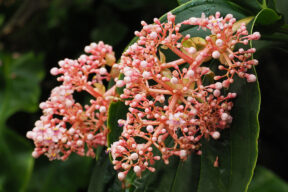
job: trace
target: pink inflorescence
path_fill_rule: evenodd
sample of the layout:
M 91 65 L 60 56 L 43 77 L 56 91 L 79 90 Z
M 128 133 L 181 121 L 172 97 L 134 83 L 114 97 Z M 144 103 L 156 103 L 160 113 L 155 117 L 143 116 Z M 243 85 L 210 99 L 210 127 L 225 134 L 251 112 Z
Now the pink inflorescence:
M 65 160 L 73 152 L 83 156 L 83 155 L 95 157 L 95 148 L 100 145 L 106 145 L 106 137 L 108 130 L 105 124 L 109 104 L 113 98 L 115 87 L 110 88 L 107 92 L 103 84 L 103 80 L 109 81 L 111 77 L 105 66 L 107 65 L 112 66 L 115 62 L 114 53 L 111 46 L 106 45 L 102 42 L 97 43 L 93 43 L 85 47 L 85 52 L 90 55 L 82 55 L 76 60 L 65 59 L 59 62 L 59 68 L 51 68 L 51 74 L 60 76 L 56 79 L 63 84 L 52 90 L 51 95 L 47 101 L 41 103 L 40 107 L 43 111 L 43 115 L 35 124 L 35 128 L 31 131 L 27 132 L 27 137 L 34 140 L 35 148 L 32 154 L 36 158 L 44 153 L 50 160 L 57 159 Z M 83 106 L 75 101 L 73 97 L 73 92 L 86 91 L 93 97 L 88 105 Z
M 191 152 L 201 153 L 199 140 L 203 137 L 207 139 L 212 138 L 217 140 L 220 136 L 220 130 L 227 128 L 233 122 L 230 114 L 233 104 L 230 100 L 236 97 L 236 93 L 231 93 L 224 94 L 224 88 L 228 88 L 234 81 L 233 77 L 236 73 L 240 78 L 245 78 L 249 82 L 256 82 L 256 76 L 247 72 L 251 67 L 258 64 L 257 60 L 251 58 L 256 48 L 245 50 L 241 48 L 236 50 L 235 45 L 240 44 L 247 45 L 249 40 L 257 40 L 261 35 L 257 32 L 249 35 L 244 22 L 236 31 L 234 28 L 236 20 L 231 14 L 221 17 L 219 11 L 213 16 L 206 17 L 203 13 L 200 19 L 193 17 L 180 23 L 176 24 L 174 15 L 168 13 L 166 23 L 160 23 L 159 19 L 154 19 L 154 24 L 148 24 L 142 20 L 143 29 L 134 33 L 139 37 L 138 41 L 130 46 L 122 56 L 120 63 L 116 65 L 124 75 L 124 79 L 117 79 L 116 86 L 121 87 L 125 86 L 124 91 L 120 96 L 130 108 L 126 120 L 118 120 L 119 124 L 123 126 L 123 131 L 119 141 L 112 143 L 111 152 L 113 159 L 114 168 L 119 171 L 118 178 L 123 181 L 129 171 L 133 170 L 139 177 L 144 170 L 155 171 L 154 162 L 161 159 L 168 165 L 170 156 L 176 155 L 185 160 Z M 182 36 L 179 31 L 182 25 L 195 25 L 204 30 L 208 30 L 212 33 L 204 39 L 199 37 Z M 218 67 L 222 74 L 215 76 L 209 67 L 201 65 L 213 58 L 218 59 L 220 63 Z M 168 62 L 164 54 L 168 51 L 173 52 L 177 58 Z

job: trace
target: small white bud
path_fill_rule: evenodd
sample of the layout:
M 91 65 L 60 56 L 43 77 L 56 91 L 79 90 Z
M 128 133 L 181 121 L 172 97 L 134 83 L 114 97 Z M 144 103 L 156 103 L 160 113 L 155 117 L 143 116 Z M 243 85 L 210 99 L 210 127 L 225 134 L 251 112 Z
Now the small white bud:
M 187 155 L 187 151 L 185 150 L 181 150 L 179 155 L 181 159 L 185 158 Z
M 196 51 L 197 50 L 193 47 L 189 47 L 191 48 L 188 48 L 188 53 L 190 54 L 194 54 Z
M 220 137 L 220 133 L 218 131 L 214 131 L 216 132 L 211 133 L 212 138 L 215 139 L 219 139 Z
M 223 44 L 223 40 L 219 39 L 217 39 L 215 43 L 217 45 L 215 46 L 221 47 Z
M 178 79 L 176 77 L 172 77 L 170 81 L 171 83 L 176 84 L 178 83 Z
M 136 153 L 132 153 L 131 156 L 130 156 L 132 160 L 137 160 L 138 158 L 138 154 Z
M 147 66 L 147 62 L 146 61 L 142 61 L 141 60 L 140 65 L 142 68 L 146 68 Z
M 250 82 L 255 82 L 257 78 L 256 77 L 254 74 L 250 74 L 249 76 L 248 74 L 247 81 L 247 82 L 252 83 Z
M 217 88 L 216 90 L 214 90 L 213 94 L 215 97 L 219 97 L 221 93 Z
M 102 67 L 102 69 L 101 67 L 99 71 L 101 75 L 105 75 L 107 72 L 106 68 Z
M 157 33 L 154 31 L 150 33 L 150 37 L 153 39 L 156 39 L 157 37 Z
M 74 128 L 70 128 L 68 131 L 68 132 L 70 135 L 74 134 L 75 130 Z
M 212 53 L 212 57 L 215 59 L 217 59 L 221 56 L 220 55 L 219 51 L 215 51 Z
M 193 70 L 188 70 L 187 75 L 189 77 L 193 77 L 195 73 Z
M 142 74 L 143 78 L 146 79 L 150 78 L 151 77 L 151 73 L 147 71 L 144 71 Z
M 116 82 L 116 86 L 119 87 L 123 87 L 125 84 L 123 80 L 119 80 Z
M 91 47 L 90 46 L 86 46 L 84 49 L 84 50 L 86 53 L 90 53 L 91 51 Z
M 137 94 L 136 96 L 135 94 L 135 100 L 137 101 L 141 101 L 142 99 L 142 95 L 141 94 Z
M 105 106 L 101 106 L 99 110 L 101 114 L 102 113 L 105 113 L 106 111 L 106 107 Z
M 36 134 L 34 132 L 30 131 L 28 131 L 26 135 L 27 138 L 32 139 L 34 138 Z
M 73 105 L 73 101 L 69 100 L 66 100 L 65 103 L 66 107 L 71 107 Z
M 154 129 L 152 125 L 148 125 L 146 128 L 146 130 L 150 133 L 151 133 L 155 130 Z
M 123 172 L 119 172 L 118 174 L 118 178 L 121 182 L 122 181 L 124 180 L 126 176 Z
M 218 89 L 222 89 L 222 83 L 218 82 L 216 83 L 215 84 L 215 88 Z
M 38 158 L 40 155 L 38 152 L 34 151 L 33 150 L 32 155 L 34 158 Z
M 58 75 L 58 68 L 54 67 L 50 70 L 50 73 L 53 75 Z
M 221 115 L 221 119 L 224 120 L 224 121 L 228 119 L 229 115 L 226 113 L 222 113 Z
M 77 140 L 76 145 L 80 147 L 81 146 L 83 145 L 83 141 L 81 140 Z
M 89 133 L 87 136 L 88 141 L 89 140 L 92 140 L 93 138 L 93 134 Z
M 133 169 L 136 174 L 141 172 L 141 168 L 140 167 L 136 165 Z

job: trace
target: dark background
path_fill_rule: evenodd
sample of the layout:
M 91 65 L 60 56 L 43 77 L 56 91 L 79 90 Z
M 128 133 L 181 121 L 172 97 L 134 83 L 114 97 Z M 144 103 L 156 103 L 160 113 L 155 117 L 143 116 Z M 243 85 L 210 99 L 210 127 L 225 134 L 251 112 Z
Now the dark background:
M 40 101 L 45 101 L 48 97 L 52 88 L 57 85 L 56 78 L 50 75 L 49 71 L 52 67 L 56 66 L 58 61 L 64 58 L 77 58 L 83 51 L 84 47 L 92 42 L 97 42 L 101 40 L 113 46 L 118 59 L 127 44 L 134 36 L 134 31 L 141 28 L 140 21 L 144 20 L 151 24 L 154 17 L 159 17 L 177 6 L 176 0 L 96 0 L 23 0 L 10 0 L 0 1 L 0 19 L 3 15 L 3 23 L 0 27 L 0 51 L 4 51 L 14 53 L 23 53 L 31 50 L 37 54 L 44 54 L 45 58 L 43 63 L 46 75 L 41 84 L 41 94 Z M 283 179 L 288 180 L 287 169 L 288 171 L 287 139 L 288 131 L 287 127 L 288 111 L 288 104 L 287 100 L 288 92 L 288 75 L 287 50 L 283 49 L 277 42 L 275 44 L 262 49 L 255 56 L 260 62 L 256 69 L 258 74 L 262 96 L 261 109 L 259 120 L 260 124 L 259 153 L 258 163 L 272 170 Z M 34 122 L 41 116 L 41 110 L 35 113 L 18 112 L 9 118 L 7 124 L 19 133 L 24 137 L 27 131 L 32 129 Z M 48 163 L 46 159 L 41 158 L 36 161 L 36 166 L 41 162 Z M 288 12 L 288 8 L 282 3 L 279 9 Z

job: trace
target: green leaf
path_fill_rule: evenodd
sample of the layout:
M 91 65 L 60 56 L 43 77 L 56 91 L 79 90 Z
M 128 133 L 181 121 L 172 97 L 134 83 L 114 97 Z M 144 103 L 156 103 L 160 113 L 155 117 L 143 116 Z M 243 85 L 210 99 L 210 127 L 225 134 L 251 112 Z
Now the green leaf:
M 276 3 L 276 10 L 282 14 L 286 22 L 284 23 L 287 23 L 288 22 L 287 18 L 288 20 L 288 13 L 287 9 L 288 5 L 288 1 L 286 0 L 277 0 Z
M 64 192 L 62 191 L 76 192 L 82 189 L 86 189 L 89 182 L 90 175 L 92 167 L 92 161 L 94 160 L 88 157 L 82 157 L 75 154 L 72 154 L 67 161 L 50 161 L 45 157 L 38 158 L 35 162 L 35 167 L 30 181 L 29 186 L 27 191 L 32 192 L 39 192 L 37 191 L 46 192 Z
M 228 0 L 228 3 L 232 3 L 236 5 L 240 6 L 247 9 L 252 14 L 256 12 L 260 11 L 263 5 L 257 0 L 240 0 L 242 1 L 236 0 Z
M 271 27 L 272 24 L 275 24 L 282 19 L 282 16 L 278 15 L 273 9 L 267 8 L 262 9 L 259 13 L 258 13 L 256 17 L 257 17 L 255 25 L 262 26 L 267 26 Z
M 109 130 L 108 139 L 108 146 L 109 146 L 115 141 L 117 141 L 122 132 L 122 127 L 118 125 L 118 119 L 126 119 L 126 115 L 128 111 L 128 108 L 123 102 L 119 101 L 117 102 L 112 102 L 109 107 L 107 125 Z
M 121 95 L 123 93 L 124 87 L 116 87 L 116 90 L 117 94 Z M 118 78 L 119 80 L 123 80 L 124 78 L 124 74 L 120 73 Z
M 259 106 L 260 102 L 259 88 L 257 83 L 251 84 L 247 84 L 244 80 L 236 79 L 231 91 L 237 92 L 238 94 L 233 111 L 234 122 L 230 129 L 223 131 L 221 140 L 213 141 L 203 141 L 201 161 L 198 161 L 192 158 L 190 163 L 194 165 L 191 172 L 199 172 L 199 181 L 195 175 L 193 180 L 190 180 L 189 185 L 196 186 L 194 191 L 202 192 L 207 191 L 245 191 L 252 177 L 257 157 L 257 141 L 259 132 L 258 119 Z M 207 15 L 214 14 L 217 10 L 223 15 L 231 13 L 238 19 L 242 19 L 249 14 L 233 4 L 228 4 L 224 1 L 217 0 L 207 2 L 202 0 L 189 2 L 171 11 L 176 15 L 176 22 L 184 20 L 192 16 L 200 16 L 203 11 Z M 197 27 L 185 26 L 182 30 L 182 34 L 191 34 L 191 36 L 205 36 L 201 30 L 197 30 Z M 177 170 L 174 175 L 172 183 L 185 177 L 182 172 L 183 170 L 176 168 L 180 165 L 176 163 L 176 166 L 168 167 L 162 169 Z M 160 191 L 164 191 L 163 185 L 156 187 L 152 185 L 144 185 L 145 181 L 143 178 L 143 184 L 147 190 Z M 212 167 L 217 156 L 219 156 L 219 168 Z M 162 180 L 170 180 L 171 176 L 163 175 Z M 170 191 L 178 191 L 176 184 Z M 161 19 L 162 21 L 166 20 L 165 15 Z M 190 191 L 188 187 L 182 191 Z
M 186 3 L 192 0 L 177 0 L 178 4 L 181 5 Z
M 109 159 L 107 154 L 103 157 L 98 160 L 95 165 L 93 171 L 90 181 L 88 192 L 108 192 L 121 191 L 121 184 L 117 177 L 117 172 L 113 169 L 113 165 L 111 163 L 110 159 Z
M 13 131 L 5 128 L 0 135 L 0 160 L 1 164 L 0 169 L 0 191 L 12 191 L 10 192 L 26 191 L 27 186 L 33 170 L 34 160 L 31 154 L 32 152 L 32 148 L 29 142 L 24 138 Z
M 12 130 L 6 127 L 5 123 L 8 117 L 20 110 L 30 112 L 35 111 L 37 108 L 40 91 L 39 82 L 43 77 L 42 62 L 43 56 L 40 55 L 36 56 L 32 53 L 27 53 L 22 55 L 16 54 L 12 55 L 1 52 L 0 55 L 0 82 L 1 80 L 0 89 L 0 160 L 1 164 L 0 169 L 0 190 L 9 191 L 25 191 L 29 182 L 33 168 L 34 160 L 31 154 L 32 152 L 32 147 L 27 140 Z
M 186 192 L 193 191 L 197 191 L 197 181 L 199 181 L 200 165 L 201 157 L 193 153 L 186 161 L 180 161 L 178 157 L 173 157 L 168 160 L 170 161 L 169 165 L 165 165 L 162 161 L 155 163 L 156 171 L 153 173 L 146 171 L 143 175 L 143 177 L 139 179 L 135 179 L 133 185 L 134 189 L 130 190 L 131 191 L 139 192 L 144 191 L 158 191 L 156 192 L 177 191 Z
M 248 186 L 252 177 L 258 153 L 257 146 L 259 131 L 258 117 L 260 101 L 260 95 L 258 83 L 247 84 L 245 80 L 237 78 L 231 88 L 230 92 L 237 92 L 238 96 L 235 100 L 235 104 L 232 112 L 233 118 L 233 122 L 232 127 L 221 132 L 222 137 L 218 140 L 202 141 L 203 156 L 199 157 L 194 154 L 185 163 L 175 157 L 171 158 L 168 166 L 161 161 L 156 164 L 156 173 L 144 172 L 142 179 L 135 178 L 135 174 L 128 175 L 127 178 L 132 185 L 127 191 L 155 191 L 159 192 L 163 191 L 188 191 L 207 192 L 211 191 L 216 192 L 228 191 L 239 192 L 247 191 Z M 176 23 L 192 17 L 200 17 L 202 12 L 208 15 L 215 14 L 216 11 L 220 11 L 222 16 L 231 13 L 239 20 L 252 15 L 251 11 L 234 3 L 230 3 L 225 0 L 193 0 L 181 5 L 171 12 L 176 15 Z M 196 36 L 204 37 L 210 33 L 200 30 L 199 31 L 197 26 L 183 26 L 180 30 L 183 35 L 189 34 L 192 36 Z M 117 119 L 117 115 L 119 110 L 114 112 L 110 106 L 109 115 L 113 115 L 107 123 L 112 123 L 110 120 Z M 215 168 L 213 164 L 217 156 L 219 157 L 219 167 Z M 116 125 L 110 126 L 112 134 L 114 128 L 120 133 Z M 159 19 L 163 22 L 166 21 L 166 14 Z
M 7 118 L 17 111 L 22 111 L 33 112 L 37 110 L 38 103 L 38 99 L 40 94 L 40 89 L 39 84 L 42 79 L 44 75 L 42 65 L 43 55 L 35 55 L 31 52 L 18 56 L 14 54 L 14 58 L 10 55 L 3 53 L 0 54 L 0 60 L 2 64 L 0 67 L 0 76 L 1 80 L 0 91 L 0 132 Z
M 237 78 L 229 91 L 237 93 L 237 98 L 234 102 L 234 107 L 232 112 L 233 122 L 232 126 L 227 130 L 221 133 L 222 135 L 221 140 L 215 141 L 203 142 L 202 148 L 203 152 L 201 162 L 201 166 L 200 179 L 198 191 L 233 191 L 237 192 L 246 191 L 249 183 L 251 179 L 256 162 L 258 151 L 257 146 L 257 142 L 259 131 L 258 116 L 260 100 L 259 88 L 257 83 L 248 84 L 242 79 Z M 216 156 L 219 156 L 219 168 L 212 167 L 215 160 Z
M 233 4 L 233 6 L 241 7 L 245 7 L 247 10 L 248 11 L 249 9 L 249 13 L 251 10 L 251 13 L 257 11 L 261 10 L 262 5 L 259 1 L 255 0 L 240 0 L 242 1 L 236 0 L 227 0 L 226 3 L 229 4 Z M 177 0 L 178 4 L 181 5 L 186 3 L 190 1 L 193 2 L 197 2 L 197 0 Z M 206 2 L 209 3 L 209 1 Z
M 248 192 L 273 192 L 271 191 L 280 192 L 287 192 L 288 190 L 288 184 L 283 180 L 274 174 L 274 173 L 267 169 L 266 168 L 257 166 L 255 170 L 255 173 L 250 185 L 249 186 Z

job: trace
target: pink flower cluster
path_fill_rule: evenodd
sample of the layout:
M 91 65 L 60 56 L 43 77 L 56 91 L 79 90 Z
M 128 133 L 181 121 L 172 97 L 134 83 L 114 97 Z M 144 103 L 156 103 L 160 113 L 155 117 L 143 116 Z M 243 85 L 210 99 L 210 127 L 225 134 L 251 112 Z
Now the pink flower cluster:
M 106 45 L 102 42 L 97 43 L 93 43 L 85 47 L 85 52 L 90 55 L 82 55 L 76 60 L 65 59 L 59 62 L 59 68 L 51 68 L 51 75 L 60 75 L 57 80 L 63 84 L 53 89 L 51 95 L 47 101 L 41 103 L 40 107 L 43 111 L 43 115 L 35 124 L 35 128 L 27 133 L 28 138 L 33 139 L 36 147 L 32 154 L 36 158 L 44 153 L 50 160 L 57 159 L 65 160 L 73 152 L 80 155 L 95 156 L 95 148 L 100 145 L 107 145 L 106 138 L 108 131 L 105 123 L 107 119 L 107 113 L 109 104 L 113 98 L 115 86 L 106 92 L 103 80 L 109 81 L 111 77 L 105 66 L 110 66 L 114 65 L 115 61 L 114 53 L 111 46 Z M 73 92 L 85 91 L 92 95 L 94 98 L 90 100 L 90 104 L 83 106 L 75 101 L 73 97 Z
M 230 113 L 233 106 L 232 100 L 238 94 L 226 91 L 234 81 L 234 75 L 244 78 L 249 82 L 256 82 L 256 76 L 249 73 L 249 69 L 258 64 L 258 60 L 252 59 L 255 48 L 246 49 L 236 48 L 239 44 L 246 45 L 252 40 L 257 40 L 261 35 L 257 32 L 249 35 L 244 23 L 236 23 L 236 19 L 231 14 L 221 17 L 219 11 L 213 16 L 206 17 L 203 13 L 200 18 L 193 17 L 179 23 L 175 23 L 175 16 L 171 13 L 167 13 L 167 22 L 161 23 L 156 17 L 153 24 L 148 24 L 142 20 L 143 30 L 134 32 L 138 38 L 137 42 L 128 47 L 121 57 L 121 62 L 115 65 L 115 57 L 112 47 L 101 42 L 91 44 L 85 47 L 86 54 L 81 56 L 76 60 L 66 59 L 58 63 L 60 67 L 51 69 L 51 75 L 58 75 L 57 80 L 63 84 L 53 89 L 51 95 L 46 102 L 39 104 L 44 113 L 35 124 L 35 128 L 27 133 L 27 137 L 34 140 L 36 147 L 32 154 L 35 158 L 45 154 L 50 160 L 57 159 L 65 160 L 71 153 L 75 152 L 80 155 L 95 156 L 95 148 L 100 145 L 107 145 L 106 139 L 108 132 L 106 125 L 108 108 L 111 101 L 122 99 L 129 108 L 126 119 L 115 120 L 124 128 L 119 140 L 111 144 L 111 153 L 115 170 L 119 170 L 118 177 L 122 181 L 131 169 L 139 176 L 144 170 L 155 171 L 153 165 L 156 161 L 161 159 L 168 165 L 170 156 L 177 156 L 184 160 L 193 152 L 202 155 L 200 139 L 219 139 L 221 130 L 229 127 L 233 119 Z M 200 30 L 211 32 L 204 38 L 180 34 L 180 29 L 183 25 L 198 26 Z M 85 91 L 93 97 L 87 105 L 83 106 L 73 98 L 73 94 L 80 91 Z M 212 71 L 212 66 L 206 64 L 212 59 L 217 60 L 219 71 Z M 107 91 L 103 81 L 109 82 L 112 78 L 117 83 Z M 116 87 L 123 88 L 123 93 L 119 96 L 116 92 Z M 117 78 L 119 71 L 123 74 L 124 78 Z
M 219 139 L 221 130 L 229 127 L 232 121 L 230 113 L 233 106 L 231 99 L 236 98 L 236 93 L 230 93 L 224 94 L 224 89 L 229 87 L 233 82 L 233 77 L 236 73 L 240 78 L 246 78 L 248 82 L 256 82 L 256 76 L 248 71 L 252 66 L 259 64 L 257 60 L 251 58 L 256 48 L 245 50 L 243 48 L 235 49 L 237 44 L 247 45 L 250 40 L 256 40 L 260 38 L 258 31 L 249 36 L 244 22 L 236 31 L 233 27 L 237 20 L 231 14 L 221 17 L 219 11 L 213 16 L 206 17 L 203 13 L 200 19 L 193 17 L 180 23 L 175 24 L 175 16 L 170 13 L 167 14 L 167 23 L 161 23 L 158 19 L 154 19 L 154 24 L 148 24 L 142 20 L 143 29 L 134 33 L 139 37 L 138 41 L 129 47 L 122 56 L 120 63 L 115 65 L 124 75 L 124 79 L 116 79 L 116 86 L 121 87 L 125 86 L 124 91 L 120 96 L 130 108 L 126 120 L 118 120 L 119 124 L 123 126 L 123 131 L 119 140 L 111 145 L 111 152 L 113 159 L 114 169 L 119 170 L 118 179 L 123 180 L 129 171 L 133 170 L 139 177 L 144 170 L 155 171 L 154 162 L 161 159 L 168 165 L 170 156 L 176 155 L 185 160 L 192 151 L 201 154 L 201 143 L 199 142 L 202 137 L 207 138 Z M 179 31 L 182 25 L 194 25 L 203 30 L 208 30 L 212 33 L 204 39 L 197 37 L 183 36 Z M 201 65 L 213 58 L 219 60 L 218 68 L 224 73 L 214 77 L 214 72 L 208 67 Z M 175 55 L 174 59 L 166 58 L 165 53 L 171 52 Z M 209 83 L 208 78 L 212 77 Z

